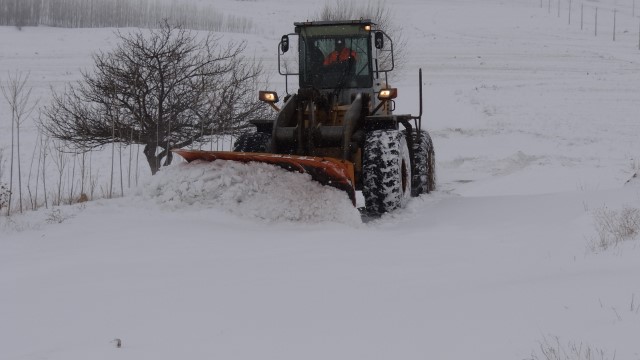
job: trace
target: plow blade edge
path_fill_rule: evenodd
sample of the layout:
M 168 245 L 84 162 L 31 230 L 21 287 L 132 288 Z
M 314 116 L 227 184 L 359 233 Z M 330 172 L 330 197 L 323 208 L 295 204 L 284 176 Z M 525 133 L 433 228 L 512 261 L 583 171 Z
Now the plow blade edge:
M 345 191 L 348 195 L 354 206 L 356 205 L 355 192 L 354 170 L 352 162 L 331 158 L 277 154 L 218 151 L 186 150 L 179 150 L 177 149 L 172 151 L 184 158 L 188 163 L 196 160 L 208 161 L 223 160 L 236 161 L 245 163 L 252 162 L 258 162 L 276 165 L 289 171 L 291 171 L 309 174 L 313 179 L 323 185 L 330 186 Z

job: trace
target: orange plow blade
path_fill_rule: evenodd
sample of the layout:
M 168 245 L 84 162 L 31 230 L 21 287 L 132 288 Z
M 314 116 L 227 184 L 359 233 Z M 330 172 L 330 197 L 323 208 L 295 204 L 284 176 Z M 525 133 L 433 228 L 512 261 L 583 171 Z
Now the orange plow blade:
M 224 160 L 237 161 L 245 163 L 252 162 L 257 162 L 270 164 L 279 166 L 289 171 L 295 171 L 309 174 L 313 180 L 327 186 L 331 186 L 344 191 L 347 193 L 354 206 L 356 206 L 354 172 L 353 164 L 351 162 L 332 158 L 262 153 L 252 153 L 220 151 L 185 150 L 177 149 L 172 151 L 184 158 L 188 163 L 197 160 L 207 161 Z

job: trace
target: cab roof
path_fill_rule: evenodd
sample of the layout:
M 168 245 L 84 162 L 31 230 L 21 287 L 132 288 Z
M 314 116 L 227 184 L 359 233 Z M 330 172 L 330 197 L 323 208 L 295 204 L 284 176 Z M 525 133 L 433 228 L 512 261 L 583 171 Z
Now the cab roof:
M 375 25 L 371 19 L 360 19 L 358 20 L 351 20 L 329 21 L 316 21 L 298 22 L 294 22 L 294 25 L 296 28 L 301 27 L 324 26 L 345 25 Z

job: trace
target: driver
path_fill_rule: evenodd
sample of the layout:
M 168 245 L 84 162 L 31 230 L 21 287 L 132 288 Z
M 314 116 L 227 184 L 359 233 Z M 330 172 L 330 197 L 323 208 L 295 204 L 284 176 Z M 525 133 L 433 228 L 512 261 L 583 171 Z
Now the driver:
M 324 60 L 322 65 L 326 66 L 347 61 L 351 59 L 356 60 L 356 52 L 346 47 L 345 48 L 345 43 L 344 39 L 340 38 L 335 40 L 335 50 L 328 54 Z

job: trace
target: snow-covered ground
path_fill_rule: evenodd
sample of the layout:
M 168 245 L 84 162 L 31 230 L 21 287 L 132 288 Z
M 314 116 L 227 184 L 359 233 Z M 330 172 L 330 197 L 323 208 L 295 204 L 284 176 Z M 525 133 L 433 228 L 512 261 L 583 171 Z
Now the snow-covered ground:
M 564 349 L 570 356 L 573 346 L 600 352 L 591 358 L 640 360 L 640 242 L 635 238 L 604 250 L 593 245 L 599 240 L 599 219 L 634 213 L 640 206 L 640 181 L 628 182 L 640 167 L 640 52 L 637 41 L 638 19 L 617 24 L 628 27 L 614 43 L 603 28 L 599 36 L 549 12 L 536 0 L 395 0 L 391 6 L 407 40 L 406 64 L 395 80 L 399 91 L 399 113 L 417 113 L 417 68 L 424 69 L 425 124 L 433 136 L 437 155 L 438 191 L 411 200 L 407 208 L 364 223 L 343 193 L 311 183 L 307 177 L 267 166 L 226 163 L 171 165 L 123 197 L 0 217 L 0 360 L 54 359 L 73 360 L 96 359 L 513 359 L 545 358 L 540 348 Z M 58 89 L 91 65 L 90 53 L 114 45 L 112 29 L 80 29 L 0 28 L 0 72 L 29 71 L 34 94 L 47 98 L 50 85 Z M 272 67 L 279 36 L 292 30 L 292 22 L 308 19 L 322 5 L 304 0 L 215 1 L 222 11 L 254 14 L 260 34 L 224 36 L 248 39 L 249 50 Z M 0 146 L 8 157 L 10 134 L 7 107 L 0 108 Z M 628 3 L 600 0 L 585 5 L 619 6 L 630 14 Z M 25 125 L 25 149 L 36 142 L 33 127 Z M 274 86 L 283 92 L 283 82 L 274 75 Z M 121 339 L 121 349 L 111 341 Z

